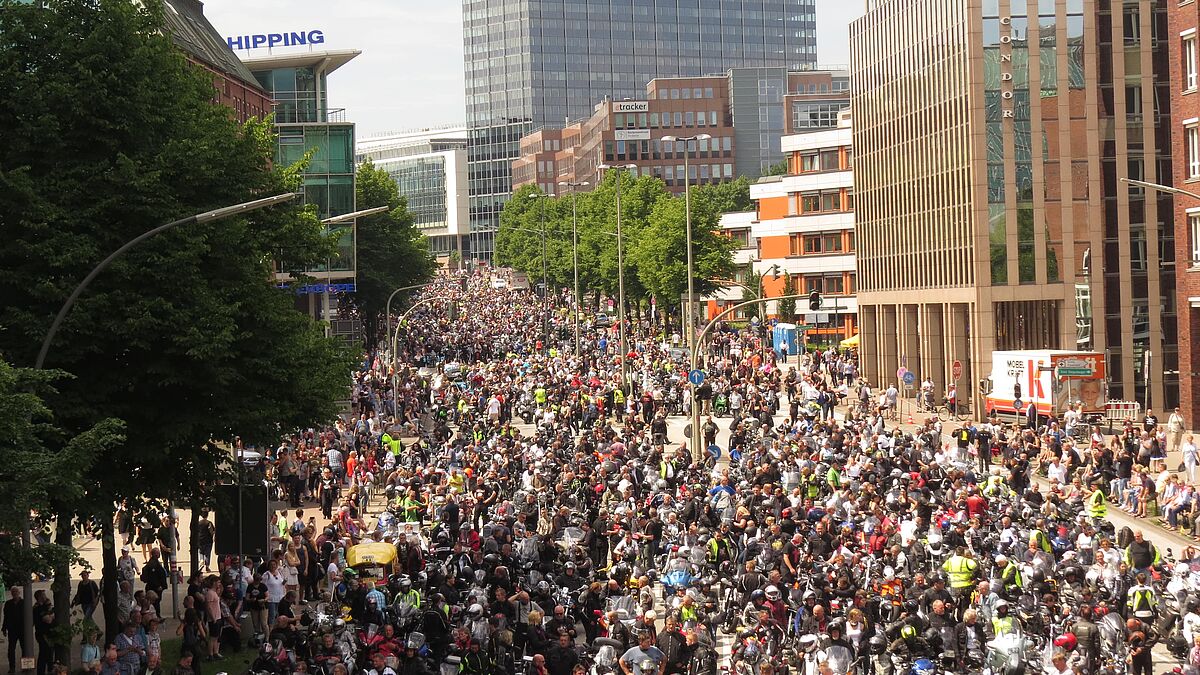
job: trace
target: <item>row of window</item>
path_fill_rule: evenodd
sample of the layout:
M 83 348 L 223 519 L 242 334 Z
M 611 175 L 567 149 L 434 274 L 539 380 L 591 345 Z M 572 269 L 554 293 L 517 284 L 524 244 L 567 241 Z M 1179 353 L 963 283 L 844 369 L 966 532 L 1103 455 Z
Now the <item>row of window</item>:
M 614 113 L 613 129 L 635 128 L 715 127 L 719 125 L 719 112 L 714 110 L 707 111 L 691 111 L 639 113 Z
M 852 190 L 831 190 L 816 192 L 792 193 L 788 195 L 788 216 L 806 215 L 817 213 L 854 211 L 853 194 Z
M 679 88 L 661 89 L 657 90 L 659 100 L 666 100 L 710 99 L 714 98 L 714 88 L 710 87 L 697 87 L 693 88 Z M 655 91 L 649 91 L 648 99 L 652 100 L 655 99 Z
M 853 231 L 839 231 L 823 233 L 803 234 L 791 234 L 790 239 L 790 256 L 825 254 L 835 254 L 851 252 L 855 251 L 855 235 Z
M 853 152 L 849 146 L 842 149 L 835 148 L 817 151 L 798 153 L 792 153 L 789 158 L 789 172 L 796 174 L 822 171 L 849 170 L 853 165 Z
M 803 288 L 805 293 L 811 293 L 815 291 L 823 295 L 837 295 L 854 294 L 856 286 L 856 273 L 836 274 L 823 275 L 798 275 L 792 278 L 794 285 L 798 288 Z M 821 312 L 833 312 L 835 307 L 830 303 L 822 303 Z M 806 303 L 798 303 L 798 309 L 803 312 L 808 310 Z
M 1189 214 L 1188 217 L 1190 240 L 1190 260 L 1189 262 L 1191 267 L 1196 267 L 1200 266 L 1200 214 Z
M 720 156 L 729 157 L 732 152 L 732 137 L 726 136 L 713 139 L 687 142 L 683 141 L 664 141 L 659 139 L 644 141 L 604 141 L 605 161 L 625 160 L 672 159 L 682 159 L 685 152 L 697 155 L 700 158 L 716 157 Z

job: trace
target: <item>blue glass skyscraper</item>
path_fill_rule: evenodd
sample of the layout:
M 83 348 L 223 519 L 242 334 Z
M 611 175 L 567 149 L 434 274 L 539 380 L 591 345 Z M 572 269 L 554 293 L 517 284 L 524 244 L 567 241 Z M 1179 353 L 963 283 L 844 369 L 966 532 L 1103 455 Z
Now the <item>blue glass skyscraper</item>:
M 470 256 L 488 260 L 501 209 L 511 193 L 511 163 L 518 155 L 519 137 L 542 126 L 556 126 L 591 115 L 596 104 L 603 100 L 643 97 L 647 81 L 659 77 L 687 77 L 723 73 L 733 67 L 781 67 L 798 71 L 816 65 L 815 0 L 463 0 L 465 75 L 469 164 Z

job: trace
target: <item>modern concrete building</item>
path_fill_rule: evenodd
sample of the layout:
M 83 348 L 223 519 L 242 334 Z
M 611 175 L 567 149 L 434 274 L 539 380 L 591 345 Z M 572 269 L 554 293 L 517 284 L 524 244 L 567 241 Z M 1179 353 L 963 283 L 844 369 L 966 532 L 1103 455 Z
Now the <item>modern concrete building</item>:
M 1158 42 L 1166 33 L 1166 1 L 1034 0 L 870 0 L 867 14 L 851 25 L 851 77 L 854 130 L 858 274 L 863 370 L 871 382 L 887 382 L 901 365 L 945 387 L 956 359 L 965 365 L 959 387 L 975 386 L 989 373 L 992 350 L 1059 348 L 1105 352 L 1112 399 L 1137 400 L 1161 409 L 1179 402 L 1178 379 L 1168 373 L 1178 370 L 1171 198 L 1122 183 L 1125 178 L 1158 181 L 1172 176 L 1167 143 L 1170 120 L 1166 50 Z
M 849 73 L 846 66 L 818 66 L 814 71 L 790 73 L 788 77 L 788 92 L 784 98 L 784 134 L 795 134 L 817 129 L 838 127 L 838 114 L 850 107 L 850 90 Z
M 357 50 L 297 51 L 244 60 L 246 65 L 273 99 L 277 138 L 276 161 L 283 165 L 293 164 L 310 152 L 314 152 L 303 175 L 303 196 L 306 203 L 316 204 L 319 218 L 326 219 L 355 212 L 355 125 L 345 120 L 345 109 L 329 108 L 327 76 L 360 54 Z M 337 316 L 338 295 L 354 291 L 356 267 L 355 222 L 345 221 L 330 226 L 340 234 L 338 252 L 324 264 L 306 271 L 316 282 L 295 289 L 299 297 L 298 305 L 316 317 L 329 320 Z M 287 270 L 278 270 L 279 283 L 291 284 L 291 277 Z
M 452 255 L 462 256 L 463 236 L 467 231 L 467 129 L 463 124 L 449 127 L 381 135 L 359 141 L 356 150 L 356 165 L 369 159 L 379 168 L 388 172 L 397 183 L 401 195 L 405 197 L 415 225 L 428 239 L 431 249 L 443 265 L 448 264 Z
M 542 129 L 521 139 L 521 157 L 513 161 L 513 188 L 536 182 L 545 193 L 556 193 L 558 181 L 598 183 L 598 165 L 618 163 L 635 165 L 640 175 L 652 175 L 663 179 L 669 191 L 682 192 L 684 188 L 684 141 L 661 141 L 664 136 L 689 137 L 706 134 L 713 138 L 688 142 L 690 184 L 696 185 L 720 182 L 735 177 L 736 154 L 730 115 L 726 76 L 699 78 L 655 78 L 637 100 L 602 101 L 589 119 L 558 129 Z
M 562 125 L 590 116 L 598 102 L 641 98 L 646 83 L 657 77 L 698 77 L 738 67 L 779 67 L 794 70 L 816 62 L 816 0 L 538 0 L 463 0 L 465 82 L 467 107 L 471 234 L 469 251 L 472 257 L 490 258 L 501 209 L 512 192 L 512 163 L 519 155 L 520 138 L 544 127 Z
M 751 186 L 751 197 L 756 202 L 757 218 L 751 225 L 750 235 L 757 248 L 755 270 L 761 274 L 777 269 L 781 278 L 767 277 L 763 283 L 766 296 L 782 296 L 786 277 L 790 277 L 796 293 L 819 294 L 822 304 L 814 312 L 806 300 L 796 301 L 796 316 L 779 316 L 780 320 L 808 326 L 805 337 L 809 343 L 833 344 L 857 334 L 854 187 L 851 121 L 849 112 L 842 112 L 836 128 L 784 136 L 782 143 L 788 166 L 786 175 L 764 177 Z M 771 312 L 778 315 L 778 303 L 772 303 Z
M 1171 149 L 1173 176 L 1161 176 L 1160 180 L 1194 193 L 1200 193 L 1200 89 L 1198 83 L 1197 31 L 1200 26 L 1200 2 L 1167 2 L 1168 18 L 1167 41 L 1169 45 L 1171 70 L 1170 99 L 1173 122 L 1171 128 Z M 1176 195 L 1174 216 L 1175 244 L 1174 255 L 1177 291 L 1174 301 L 1178 314 L 1178 322 L 1180 408 L 1191 430 L 1200 422 L 1200 310 L 1200 199 L 1186 195 Z

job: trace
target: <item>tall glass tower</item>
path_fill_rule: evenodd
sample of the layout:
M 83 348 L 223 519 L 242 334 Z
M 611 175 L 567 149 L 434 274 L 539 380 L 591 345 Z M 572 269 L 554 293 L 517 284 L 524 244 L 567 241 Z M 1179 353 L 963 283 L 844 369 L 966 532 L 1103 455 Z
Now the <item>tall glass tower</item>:
M 501 209 L 511 193 L 511 163 L 517 156 L 520 137 L 543 126 L 555 127 L 591 115 L 599 101 L 643 98 L 647 82 L 657 77 L 689 77 L 723 73 L 735 67 L 782 67 L 793 71 L 816 66 L 816 0 L 463 0 L 465 81 L 467 106 L 470 228 L 469 253 L 472 258 L 490 259 Z

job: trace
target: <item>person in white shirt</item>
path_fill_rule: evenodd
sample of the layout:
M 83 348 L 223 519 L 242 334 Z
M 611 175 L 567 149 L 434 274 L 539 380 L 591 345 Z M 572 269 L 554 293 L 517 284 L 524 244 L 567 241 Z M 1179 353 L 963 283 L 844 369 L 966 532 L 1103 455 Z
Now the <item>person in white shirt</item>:
M 1167 452 L 1172 452 L 1178 449 L 1182 440 L 1183 434 L 1186 428 L 1185 420 L 1180 412 L 1179 408 L 1175 408 L 1169 417 L 1166 426 Z
M 1188 475 L 1188 482 L 1194 484 L 1196 481 L 1197 465 L 1200 464 L 1200 454 L 1195 443 L 1193 435 L 1189 434 L 1181 445 L 1180 449 L 1182 453 L 1184 465 Z

